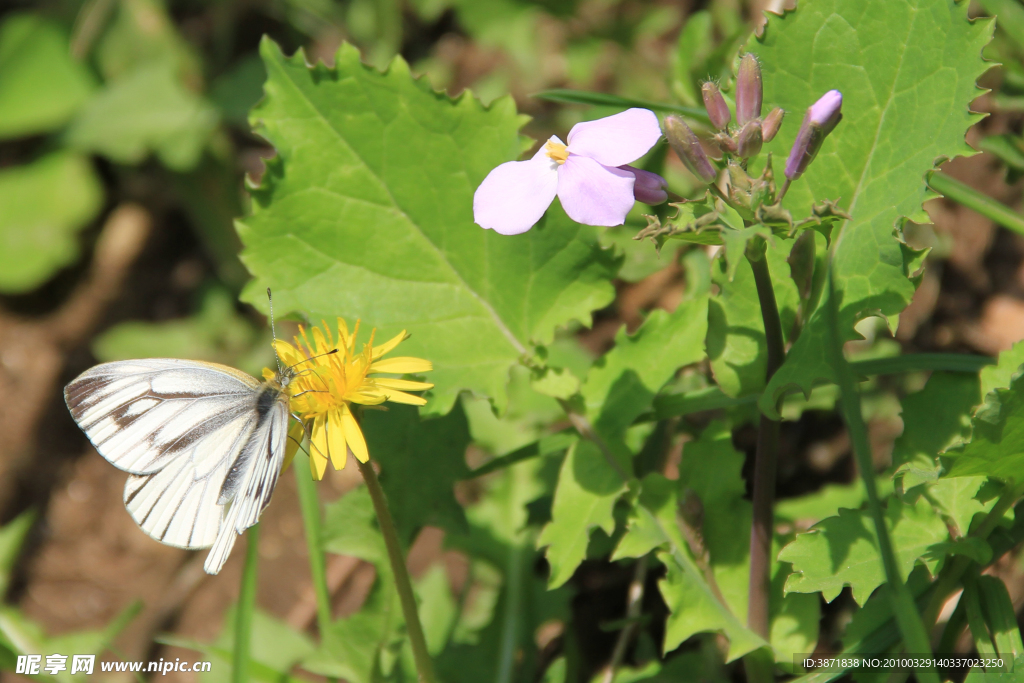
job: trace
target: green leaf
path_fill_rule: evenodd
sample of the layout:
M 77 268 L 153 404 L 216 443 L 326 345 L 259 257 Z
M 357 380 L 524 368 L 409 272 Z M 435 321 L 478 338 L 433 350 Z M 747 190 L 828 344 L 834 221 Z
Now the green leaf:
M 183 86 L 173 65 L 159 62 L 136 69 L 122 79 L 115 81 L 83 107 L 65 135 L 67 144 L 79 150 L 99 153 L 121 164 L 139 164 L 152 152 L 169 168 L 179 171 L 189 170 L 197 165 L 203 150 L 218 123 L 218 112 L 207 102 Z
M 804 526 L 838 514 L 840 508 L 858 509 L 866 499 L 866 493 L 863 481 L 859 479 L 851 484 L 829 484 L 814 492 L 797 498 L 788 498 L 777 501 L 775 512 L 777 518 L 790 521 Z M 891 479 L 887 476 L 878 477 L 876 485 L 882 498 L 892 494 L 893 487 Z
M 444 647 L 457 617 L 455 599 L 451 591 L 445 566 L 439 563 L 431 566 L 424 575 L 417 580 L 414 589 L 419 602 L 418 611 L 429 653 L 433 656 L 439 654 Z
M 650 407 L 656 394 L 680 366 L 696 362 L 703 357 L 703 338 L 706 332 L 707 299 L 703 297 L 681 303 L 673 314 L 660 310 L 653 311 L 634 335 L 629 336 L 623 328 L 616 337 L 616 346 L 594 364 L 581 391 L 586 411 L 595 429 L 613 453 L 614 464 L 591 442 L 582 442 L 569 451 L 563 463 L 554 499 L 551 522 L 544 528 L 538 541 L 541 546 L 548 545 L 547 558 L 551 568 L 550 586 L 559 586 L 569 579 L 586 554 L 590 531 L 598 527 L 609 535 L 616 529 L 612 511 L 615 502 L 627 487 L 628 479 L 632 477 L 631 452 L 625 443 L 626 431 L 638 416 Z
M 990 629 L 998 654 L 1008 661 L 1024 654 L 1024 645 L 1016 617 L 1016 612 L 1006 586 L 1002 580 L 994 576 L 984 575 L 976 579 L 977 588 L 986 623 Z
M 360 611 L 347 618 L 334 621 L 328 633 L 322 634 L 321 646 L 302 661 L 303 669 L 326 676 L 343 678 L 354 683 L 376 683 L 384 665 L 393 666 L 404 641 L 401 631 L 404 623 L 383 539 L 377 525 L 372 502 L 365 487 L 359 487 L 326 506 L 322 531 L 324 550 L 360 558 L 375 565 L 377 578 L 366 601 Z
M 541 625 L 550 620 L 568 621 L 572 592 L 567 586 L 549 592 L 543 573 L 536 571 L 539 554 L 533 549 L 537 528 L 529 523 L 528 505 L 544 494 L 550 484 L 549 466 L 557 465 L 557 459 L 530 460 L 505 469 L 482 482 L 484 489 L 477 503 L 466 509 L 471 531 L 467 535 L 447 534 L 445 544 L 476 558 L 470 569 L 473 580 L 450 645 L 436 660 L 439 677 L 448 683 L 476 683 L 480 681 L 532 681 L 539 652 L 535 635 Z
M 998 388 L 1008 388 L 1013 378 L 1020 370 L 1020 366 L 1024 364 L 1024 340 L 1016 343 L 1009 349 L 1000 353 L 997 364 L 989 366 L 981 370 L 980 374 L 981 388 L 981 398 L 986 399 L 989 393 Z
M 593 365 L 581 390 L 588 415 L 599 432 L 608 438 L 621 439 L 625 430 L 640 414 L 649 409 L 656 394 L 674 374 L 678 368 L 700 361 L 704 356 L 704 340 L 707 330 L 707 298 L 701 297 L 681 303 L 672 314 L 659 309 L 651 312 L 636 333 L 630 337 L 623 327 L 616 336 L 616 346 Z
M 843 340 L 855 338 L 854 323 L 868 315 L 879 314 L 891 320 L 907 305 L 916 287 L 910 271 L 916 257 L 892 234 L 902 216 L 926 221 L 920 205 L 930 196 L 923 178 L 939 159 L 973 153 L 963 140 L 966 129 L 981 118 L 969 111 L 970 102 L 980 94 L 975 81 L 989 66 L 979 54 L 992 35 L 993 21 L 968 22 L 968 3 L 949 0 L 807 0 L 794 12 L 770 17 L 764 34 L 747 45 L 761 59 L 765 106 L 780 106 L 790 112 L 802 112 L 829 89 L 842 91 L 844 120 L 828 137 L 810 169 L 792 185 L 784 204 L 796 215 L 806 214 L 814 200 L 837 199 L 850 216 L 834 246 L 834 275 L 840 303 L 839 324 Z M 827 361 L 825 308 L 820 304 L 761 398 L 761 410 L 775 416 L 780 395 L 793 387 L 808 392 L 815 381 L 834 377 Z M 782 159 L 795 139 L 800 117 L 793 115 L 766 149 Z
M 253 190 L 253 214 L 239 224 L 244 261 L 255 277 L 244 298 L 264 308 L 266 286 L 272 286 L 279 311 L 307 311 L 312 318 L 340 315 L 376 326 L 385 338 L 407 328 L 412 334 L 403 352 L 432 360 L 434 389 L 426 412 L 446 413 L 463 388 L 489 396 L 503 409 L 509 368 L 535 343 L 551 342 L 555 328 L 575 319 L 589 325 L 591 312 L 613 299 L 611 280 L 618 264 L 612 252 L 601 249 L 594 228 L 572 224 L 557 205 L 529 233 L 511 238 L 476 227 L 472 217 L 472 193 L 492 168 L 519 155 L 521 118 L 509 97 L 484 108 L 468 94 L 452 99 L 433 91 L 425 80 L 412 79 L 407 64 L 397 57 L 384 74 L 360 63 L 358 50 L 346 43 L 338 51 L 335 68 L 306 65 L 303 53 L 286 58 L 272 41 L 265 40 L 260 49 L 268 74 L 264 99 L 251 114 L 255 128 L 277 149 L 259 188 Z
M 712 280 L 718 287 L 718 294 L 712 298 L 709 308 L 707 348 L 715 381 L 726 395 L 734 398 L 759 393 L 765 385 L 767 362 L 767 344 L 764 333 L 764 325 L 752 268 L 745 258 L 740 256 L 734 266 L 726 263 L 721 253 L 712 264 Z M 787 260 L 793 241 L 777 239 L 768 244 L 765 256 L 772 276 L 774 292 L 785 338 L 793 328 L 800 300 L 799 290 L 789 276 L 790 268 Z M 735 274 L 730 277 L 730 268 Z
M 116 5 L 113 18 L 96 47 L 96 61 L 103 76 L 108 82 L 120 80 L 137 69 L 160 63 L 171 66 L 186 84 L 201 82 L 203 75 L 203 66 L 193 47 L 180 34 L 168 13 L 166 0 L 120 0 Z
M 678 489 L 683 497 L 700 501 L 699 528 L 694 529 L 706 549 L 717 585 L 733 613 L 739 615 L 747 615 L 749 591 L 749 552 L 752 506 L 746 497 L 746 487 L 742 475 L 745 456 L 733 447 L 730 430 L 724 422 L 712 422 L 702 433 L 698 440 L 685 445 L 679 468 Z M 788 565 L 774 563 L 771 573 L 772 583 L 770 638 L 778 662 L 791 662 L 793 654 L 812 650 L 818 638 L 818 624 L 820 617 L 817 599 L 809 596 L 783 596 L 783 586 L 790 571 Z M 688 520 L 690 526 L 697 526 L 694 520 Z
M 640 496 L 631 513 L 628 529 L 616 549 L 613 559 L 642 556 L 657 549 L 659 558 L 668 570 L 665 577 L 659 581 L 659 588 L 670 613 L 666 623 L 663 651 L 670 651 L 693 635 L 704 632 L 721 632 L 729 641 L 727 662 L 767 644 L 761 638 L 747 628 L 743 621 L 712 586 L 696 560 L 691 548 L 683 537 L 678 518 L 678 484 L 655 472 L 644 478 Z M 716 439 L 720 440 L 718 431 L 714 430 Z
M 90 654 L 101 655 L 142 609 L 142 601 L 135 601 L 118 614 L 101 630 L 89 630 L 66 633 L 57 636 L 47 637 L 42 626 L 16 608 L 8 606 L 0 606 L 0 660 L 20 654 L 42 655 L 44 667 L 48 655 Z M 43 672 L 36 680 L 83 683 L 91 678 L 85 673 L 72 676 L 67 669 L 53 677 Z
M 966 535 L 970 530 L 972 521 L 978 513 L 987 513 L 996 504 L 997 496 L 986 496 L 987 491 L 983 488 L 988 480 L 987 477 L 979 476 L 975 477 L 943 477 L 927 488 L 925 494 L 935 507 L 938 512 L 957 528 L 961 535 Z
M 560 586 L 568 580 L 585 557 L 591 530 L 598 527 L 610 536 L 616 527 L 612 513 L 615 502 L 627 489 L 627 482 L 623 480 L 620 472 L 609 463 L 599 449 L 590 441 L 578 441 L 567 453 L 560 472 L 552 509 L 552 521 L 545 526 L 538 540 L 538 547 L 548 546 L 546 556 L 551 568 L 549 584 L 552 589 Z
M 24 540 L 35 519 L 35 513 L 28 511 L 21 514 L 0 528 L 0 593 L 5 592 L 10 584 L 11 572 L 20 552 Z
M 288 673 L 297 662 L 310 655 L 314 650 L 314 645 L 307 635 L 298 632 L 280 620 L 258 609 L 253 613 L 250 652 L 250 656 L 253 662 L 258 663 L 276 673 L 278 677 Z M 233 605 L 225 615 L 224 629 L 208 651 L 210 654 L 231 653 L 234 643 L 235 611 L 238 605 Z M 222 681 L 226 683 L 232 680 L 230 674 L 231 660 L 228 656 L 224 661 L 215 663 L 210 672 L 202 678 L 204 682 Z M 256 673 L 257 680 L 272 681 L 277 678 Z
M 323 546 L 326 551 L 357 557 L 378 566 L 387 563 L 387 552 L 380 532 L 376 525 L 376 517 L 369 494 L 363 486 L 349 492 L 334 502 L 325 505 L 323 525 L 321 529 Z
M 27 165 L 0 170 L 0 291 L 14 293 L 30 291 L 50 278 L 57 270 L 74 262 L 79 252 L 77 233 L 92 221 L 102 207 L 103 189 L 88 160 L 81 156 L 66 152 L 55 152 Z
M 541 439 L 553 422 L 564 417 L 564 412 L 556 400 L 531 389 L 532 372 L 521 364 L 511 367 L 507 389 L 508 403 L 502 417 L 495 416 L 493 404 L 486 398 L 463 394 L 460 401 L 468 419 L 470 431 L 475 444 L 496 456 L 502 456 Z
M 972 437 L 970 442 L 954 448 L 944 454 L 951 457 L 952 464 L 947 476 L 956 477 L 979 475 L 996 477 L 1010 481 L 1020 481 L 1024 466 L 1024 374 L 1011 381 L 1008 389 L 997 388 L 989 394 L 987 402 L 977 410 L 972 421 Z
M 95 87 L 94 80 L 86 66 L 71 57 L 67 37 L 59 25 L 29 14 L 14 14 L 7 17 L 0 29 L 0 139 L 43 133 L 58 129 L 67 122 L 88 98 Z
M 151 357 L 185 358 L 220 363 L 236 367 L 257 377 L 261 376 L 262 369 L 274 364 L 273 349 L 269 330 L 257 330 L 250 321 L 236 311 L 234 299 L 228 291 L 223 289 L 211 289 L 205 294 L 200 312 L 192 317 L 160 322 L 129 321 L 115 325 L 96 337 L 91 346 L 92 354 L 102 362 Z
M 417 409 L 411 406 L 391 406 L 388 411 L 364 411 L 362 426 L 370 452 L 381 467 L 380 480 L 388 499 L 389 507 L 400 536 L 407 545 L 424 525 L 434 525 L 450 530 L 465 530 L 466 521 L 463 509 L 454 497 L 453 485 L 469 473 L 464 457 L 470 440 L 466 416 L 459 405 L 446 416 L 430 420 L 420 420 Z
M 867 512 L 841 509 L 836 517 L 827 518 L 805 533 L 798 534 L 795 541 L 783 548 L 778 560 L 792 563 L 794 572 L 785 585 L 786 592 L 821 592 L 826 601 L 831 602 L 847 584 L 852 587 L 854 599 L 862 606 L 874 589 L 886 581 L 870 516 Z M 896 498 L 889 498 L 886 515 L 896 556 L 904 581 L 919 560 L 933 573 L 941 558 L 928 556 L 929 547 L 947 540 L 948 532 L 942 520 L 925 500 L 919 500 L 916 505 L 902 505 Z
M 970 412 L 979 403 L 981 396 L 978 376 L 962 373 L 933 373 L 923 389 L 904 398 L 902 402 L 903 434 L 895 441 L 892 458 L 894 466 L 922 457 L 934 460 L 935 456 L 957 441 L 970 435 Z

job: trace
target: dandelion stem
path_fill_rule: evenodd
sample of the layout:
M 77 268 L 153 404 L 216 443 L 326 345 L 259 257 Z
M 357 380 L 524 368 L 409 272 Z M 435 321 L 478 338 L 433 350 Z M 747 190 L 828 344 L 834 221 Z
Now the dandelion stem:
M 236 612 L 235 635 L 233 656 L 232 683 L 247 683 L 249 679 L 250 647 L 252 624 L 255 607 L 256 581 L 258 554 L 259 523 L 249 528 L 247 532 L 247 547 L 245 564 L 241 580 L 240 592 Z
M 321 540 L 321 511 L 315 483 L 309 473 L 308 457 L 298 453 L 293 468 L 296 478 L 301 510 L 303 516 L 313 587 L 317 605 L 317 620 L 321 638 L 325 637 L 331 623 L 331 610 L 330 593 L 327 585 L 324 555 Z
M 399 596 L 409 638 L 420 683 L 436 683 L 436 679 L 418 614 L 417 606 L 403 552 L 400 543 L 394 521 L 389 511 L 387 501 L 371 462 L 356 461 L 368 489 L 385 543 Z

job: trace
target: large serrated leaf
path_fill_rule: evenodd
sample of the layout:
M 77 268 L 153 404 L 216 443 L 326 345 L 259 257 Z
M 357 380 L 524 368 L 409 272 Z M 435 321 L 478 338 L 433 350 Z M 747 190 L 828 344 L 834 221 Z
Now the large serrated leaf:
M 973 153 L 963 140 L 967 128 L 981 118 L 969 111 L 970 102 L 981 93 L 975 81 L 989 66 L 980 56 L 994 29 L 991 21 L 968 22 L 968 2 L 949 0 L 803 0 L 796 11 L 770 17 L 764 34 L 747 45 L 762 61 L 765 106 L 780 106 L 793 113 L 767 150 L 784 159 L 797 133 L 802 112 L 829 89 L 842 90 L 844 120 L 831 134 L 808 171 L 792 185 L 784 204 L 796 215 L 806 215 L 813 200 L 834 199 L 850 214 L 834 247 L 834 272 L 840 303 L 840 327 L 845 340 L 854 338 L 853 324 L 865 315 L 880 314 L 891 319 L 907 305 L 914 291 L 909 254 L 893 234 L 901 217 L 924 219 L 920 206 L 929 196 L 923 176 L 940 159 Z M 760 406 L 769 415 L 776 415 L 778 398 L 793 387 L 808 392 L 815 380 L 832 378 L 825 351 L 825 319 L 823 301 L 765 391 Z
M 801 534 L 779 554 L 779 560 L 792 563 L 794 572 L 786 582 L 785 592 L 821 592 L 826 601 L 832 601 L 846 585 L 851 586 L 854 599 L 862 606 L 875 588 L 886 581 L 874 527 L 868 512 L 840 509 L 838 515 L 821 521 L 809 531 Z M 942 520 L 927 502 L 920 498 L 915 505 L 902 505 L 897 498 L 889 498 L 886 518 L 900 570 L 904 581 L 919 560 L 933 573 L 942 557 L 929 554 L 929 547 L 939 545 L 948 538 L 948 531 Z
M 556 327 L 575 319 L 589 324 L 591 312 L 611 301 L 616 258 L 598 245 L 595 228 L 573 224 L 556 205 L 528 234 L 507 238 L 474 225 L 471 200 L 476 187 L 492 168 L 520 154 L 519 128 L 524 121 L 507 97 L 486 108 L 467 94 L 453 100 L 411 77 L 407 64 L 398 57 L 384 73 L 361 64 L 355 47 L 342 45 L 333 68 L 306 65 L 302 52 L 288 58 L 268 39 L 260 48 L 268 73 L 264 101 L 251 113 L 255 128 L 277 149 L 259 188 L 253 189 L 253 214 L 238 225 L 245 248 L 242 258 L 255 277 L 244 298 L 265 307 L 265 288 L 272 286 L 278 310 L 307 312 L 313 317 L 340 315 L 376 326 L 385 338 L 405 328 L 413 335 L 402 351 L 433 360 L 435 386 L 427 412 L 446 412 L 463 388 L 488 395 L 503 406 L 508 371 L 533 342 L 550 342 Z

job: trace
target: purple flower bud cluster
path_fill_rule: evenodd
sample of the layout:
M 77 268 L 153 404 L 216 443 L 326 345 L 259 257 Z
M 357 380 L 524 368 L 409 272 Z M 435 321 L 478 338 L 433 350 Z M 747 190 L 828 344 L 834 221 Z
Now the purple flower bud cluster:
M 712 126 L 719 131 L 712 139 L 721 150 L 746 160 L 759 154 L 764 143 L 769 142 L 775 137 L 781 127 L 785 114 L 783 109 L 775 108 L 762 118 L 763 86 L 760 65 L 754 54 L 746 53 L 740 60 L 736 80 L 735 105 L 738 128 L 730 130 L 732 115 L 718 85 L 711 81 L 703 83 L 701 89 L 702 98 Z M 832 89 L 808 109 L 786 164 L 785 174 L 789 182 L 799 177 L 813 160 L 825 138 L 841 120 L 842 94 Z M 696 135 L 679 116 L 670 116 L 665 119 L 664 131 L 670 145 L 691 172 L 701 180 L 708 183 L 714 182 L 717 172 Z

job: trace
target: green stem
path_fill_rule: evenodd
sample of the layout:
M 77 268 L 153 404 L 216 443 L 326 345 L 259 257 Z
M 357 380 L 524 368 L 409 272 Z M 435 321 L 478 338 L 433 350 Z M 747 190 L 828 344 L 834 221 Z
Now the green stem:
M 436 678 L 427 647 L 408 570 L 393 518 L 390 513 L 385 495 L 371 463 L 356 460 L 371 498 L 386 547 L 402 609 L 420 683 L 436 683 Z
M 748 627 L 767 641 L 769 635 L 769 605 L 772 537 L 773 533 L 773 508 L 776 482 L 779 423 L 761 413 L 760 417 L 753 477 L 753 511 L 750 542 L 750 569 L 748 593 Z M 781 323 L 766 257 L 762 252 L 759 258 L 747 256 L 754 275 L 765 331 L 767 350 L 766 383 L 784 362 L 785 350 Z
M 1024 219 L 1016 212 L 997 201 L 944 173 L 933 171 L 928 174 L 927 181 L 932 188 L 946 197 L 1019 234 L 1024 234 Z
M 316 599 L 318 628 L 322 639 L 327 635 L 332 619 L 331 599 L 326 579 L 325 559 L 321 541 L 321 511 L 315 483 L 309 473 L 308 457 L 298 453 L 292 467 L 295 473 L 302 516 L 303 516 L 313 587 Z
M 258 554 L 259 523 L 249 528 L 247 532 L 247 547 L 245 564 L 241 580 L 240 592 L 236 612 L 235 635 L 233 656 L 232 683 L 247 683 L 250 679 L 249 674 L 251 633 L 255 602 Z
M 877 490 L 869 441 L 853 374 L 843 354 L 843 344 L 839 334 L 838 305 L 830 261 L 828 272 L 828 299 L 826 311 L 828 318 L 829 353 L 840 390 L 841 407 L 846 422 L 859 472 L 866 489 L 869 511 L 873 520 L 894 613 L 908 651 L 922 655 L 930 654 L 931 648 L 927 632 L 918 612 L 914 599 L 901 576 Z M 919 668 L 916 675 L 921 683 L 940 683 L 934 667 Z

